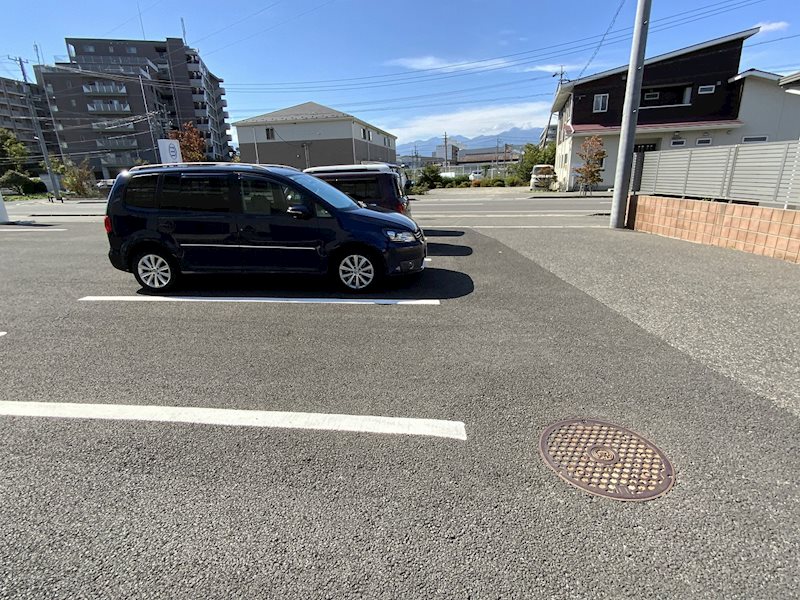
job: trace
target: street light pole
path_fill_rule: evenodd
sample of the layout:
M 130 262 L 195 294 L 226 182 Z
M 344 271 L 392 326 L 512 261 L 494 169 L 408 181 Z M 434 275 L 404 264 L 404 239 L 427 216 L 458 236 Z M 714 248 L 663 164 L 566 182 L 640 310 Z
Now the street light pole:
M 626 208 L 631 176 L 635 135 L 640 101 L 645 54 L 652 0 L 638 0 L 629 67 L 628 70 L 616 170 L 610 224 L 610 228 L 623 228 L 625 224 Z

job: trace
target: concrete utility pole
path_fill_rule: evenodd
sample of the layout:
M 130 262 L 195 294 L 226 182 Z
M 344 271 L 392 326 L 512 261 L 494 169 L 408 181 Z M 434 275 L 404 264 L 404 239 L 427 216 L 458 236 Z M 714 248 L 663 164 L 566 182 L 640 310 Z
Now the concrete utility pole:
M 633 157 L 633 151 L 640 101 L 644 63 L 652 0 L 638 0 L 624 102 L 619 150 L 617 160 L 610 224 L 610 228 L 624 228 Z
M 26 97 L 28 104 L 34 130 L 48 175 L 51 182 L 52 190 L 55 198 L 63 203 L 63 199 L 61 196 L 57 180 L 53 173 L 49 158 L 49 155 L 36 111 L 24 66 L 27 61 L 20 57 L 13 57 L 9 56 L 8 59 L 18 62 L 25 83 Z
M 445 131 L 444 136 L 444 166 L 446 172 L 448 169 L 448 143 L 447 134 Z

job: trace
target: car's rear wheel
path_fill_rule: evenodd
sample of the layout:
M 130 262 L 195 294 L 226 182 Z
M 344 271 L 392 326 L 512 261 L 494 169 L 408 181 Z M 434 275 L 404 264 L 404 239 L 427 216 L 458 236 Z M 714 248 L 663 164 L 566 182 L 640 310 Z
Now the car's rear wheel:
M 179 275 L 179 271 L 175 261 L 170 255 L 162 250 L 150 249 L 137 253 L 132 262 L 134 276 L 141 286 L 150 292 L 165 292 L 173 287 Z
M 335 274 L 340 284 L 349 291 L 362 292 L 374 289 L 381 277 L 380 263 L 371 252 L 357 250 L 344 252 L 335 263 Z

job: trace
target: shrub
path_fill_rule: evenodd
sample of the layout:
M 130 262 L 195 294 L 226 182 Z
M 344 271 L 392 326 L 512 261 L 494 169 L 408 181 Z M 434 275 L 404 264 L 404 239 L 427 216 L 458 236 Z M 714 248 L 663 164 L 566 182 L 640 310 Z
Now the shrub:
M 469 188 L 471 185 L 469 181 L 465 181 L 458 184 L 458 188 Z
M 439 166 L 435 164 L 429 164 L 424 167 L 419 174 L 418 178 L 418 184 L 422 185 L 426 185 L 430 188 L 437 187 L 437 184 L 441 184 L 442 180 Z
M 25 195 L 39 194 L 43 194 L 48 192 L 47 187 L 41 179 L 37 177 L 30 178 L 30 184 L 25 186 L 24 191 Z
M 9 170 L 0 177 L 0 186 L 13 189 L 20 194 L 27 194 L 26 189 L 30 189 L 35 183 L 25 174 L 15 170 Z
M 510 187 L 523 185 L 522 181 L 519 177 L 512 175 L 511 176 L 507 176 L 505 179 L 505 185 Z
M 465 175 L 461 174 L 463 175 L 456 175 L 453 180 L 456 185 L 459 185 L 469 181 L 469 175 Z
M 496 178 L 489 180 L 488 185 L 491 187 L 505 187 L 505 182 L 503 179 L 499 178 Z
M 475 188 L 480 187 L 481 187 L 481 181 L 479 180 L 473 180 L 470 185 Z
M 411 187 L 409 191 L 411 195 L 423 195 L 428 192 L 429 188 L 428 185 L 422 184 L 420 185 L 416 185 Z

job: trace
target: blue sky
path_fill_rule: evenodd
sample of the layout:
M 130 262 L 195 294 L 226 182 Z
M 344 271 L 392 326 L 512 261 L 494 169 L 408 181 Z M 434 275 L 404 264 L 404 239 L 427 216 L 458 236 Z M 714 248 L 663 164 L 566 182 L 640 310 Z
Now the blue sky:
M 231 122 L 310 100 L 349 112 L 399 136 L 399 144 L 447 133 L 471 136 L 545 124 L 557 78 L 551 77 L 563 64 L 568 78 L 577 78 L 595 52 L 586 74 L 627 63 L 636 0 L 624 0 L 614 23 L 620 0 L 527 1 L 485 0 L 379 2 L 362 0 L 283 0 L 216 2 L 201 0 L 139 0 L 146 39 L 181 37 L 181 17 L 185 19 L 188 43 L 198 49 L 211 70 L 225 79 Z M 654 55 L 766 23 L 763 32 L 747 42 L 741 66 L 785 73 L 800 70 L 800 2 L 791 0 L 654 0 L 648 55 Z M 33 42 L 39 43 L 45 63 L 65 54 L 64 37 L 143 38 L 135 1 L 111 4 L 106 0 L 83 0 L 77 3 L 46 0 L 4 12 L 0 42 L 0 76 L 18 76 L 18 69 L 5 55 L 23 56 L 34 63 Z M 601 46 L 599 41 L 610 26 L 610 32 Z

